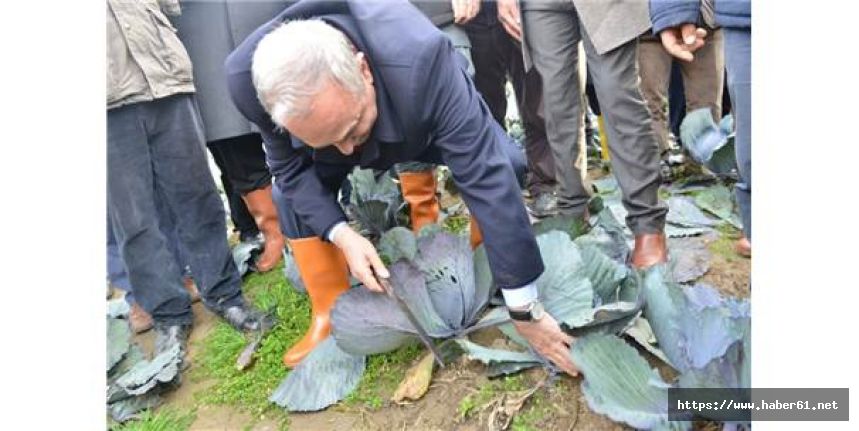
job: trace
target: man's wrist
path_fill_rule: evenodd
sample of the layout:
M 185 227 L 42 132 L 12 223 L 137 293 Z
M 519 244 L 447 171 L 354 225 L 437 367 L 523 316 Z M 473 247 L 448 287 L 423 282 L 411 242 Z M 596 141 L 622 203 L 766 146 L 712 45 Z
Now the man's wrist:
M 348 224 L 344 221 L 340 221 L 333 226 L 328 232 L 327 238 L 329 242 L 336 244 L 337 234 L 343 231 L 344 228 L 348 228 Z

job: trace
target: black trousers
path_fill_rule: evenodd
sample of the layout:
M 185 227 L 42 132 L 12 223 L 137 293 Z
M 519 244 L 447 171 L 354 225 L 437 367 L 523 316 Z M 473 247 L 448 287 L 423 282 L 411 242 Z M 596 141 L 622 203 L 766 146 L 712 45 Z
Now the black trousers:
M 271 176 L 265 162 L 265 154 L 262 147 L 262 140 L 259 134 L 253 133 L 225 139 L 210 141 L 207 145 L 221 173 L 221 180 L 228 199 L 230 210 L 230 215 L 234 225 L 239 232 L 241 239 L 245 240 L 258 235 L 259 230 L 242 197 L 243 195 L 271 184 Z
M 528 172 L 525 186 L 533 196 L 546 192 L 550 192 L 555 188 L 554 159 L 546 135 L 545 121 L 541 114 L 542 106 L 542 81 L 535 68 L 526 74 L 520 46 L 503 28 L 495 19 L 485 19 L 481 21 L 474 21 L 465 26 L 472 45 L 471 55 L 475 68 L 474 85 L 486 102 L 494 118 L 504 128 L 507 106 L 505 87 L 508 76 L 513 86 L 520 116 L 523 124 Z

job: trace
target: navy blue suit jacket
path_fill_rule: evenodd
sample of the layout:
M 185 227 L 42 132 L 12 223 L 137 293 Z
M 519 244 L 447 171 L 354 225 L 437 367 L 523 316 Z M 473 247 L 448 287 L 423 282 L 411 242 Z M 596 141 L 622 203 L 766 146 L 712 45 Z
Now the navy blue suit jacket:
M 504 288 L 520 287 L 536 279 L 544 268 L 509 157 L 505 153 L 507 135 L 495 121 L 470 79 L 449 40 L 417 9 L 406 1 L 356 1 L 345 2 L 302 1 L 290 7 L 249 36 L 226 60 L 228 85 L 235 104 L 248 119 L 258 125 L 265 141 L 268 163 L 275 180 L 301 221 L 321 236 L 345 217 L 332 190 L 318 174 L 325 166 L 342 165 L 387 169 L 395 163 L 415 160 L 430 161 L 447 164 L 466 203 L 481 229 L 495 283 Z M 367 57 L 373 74 L 378 108 L 378 117 L 369 139 L 350 156 L 343 156 L 334 146 L 315 151 L 277 128 L 257 99 L 251 76 L 252 55 L 258 43 L 265 35 L 286 21 L 304 18 L 320 18 L 344 32 Z

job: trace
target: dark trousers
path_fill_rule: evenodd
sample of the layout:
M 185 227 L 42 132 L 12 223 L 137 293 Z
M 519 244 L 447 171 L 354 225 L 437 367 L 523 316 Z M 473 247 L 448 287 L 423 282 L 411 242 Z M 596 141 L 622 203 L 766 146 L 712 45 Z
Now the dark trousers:
M 210 308 L 217 309 L 242 304 L 241 281 L 227 244 L 224 209 L 206 160 L 201 120 L 192 96 L 186 94 L 110 109 L 107 114 L 107 174 L 108 208 L 111 223 L 137 302 L 158 322 L 173 324 L 188 324 L 192 321 L 190 297 L 182 286 L 182 272 L 169 248 L 159 226 L 156 195 L 175 222 L 179 241 L 188 254 L 189 263 L 204 302 Z
M 583 110 L 578 72 L 578 42 L 583 42 L 587 63 L 605 122 L 613 168 L 623 195 L 622 201 L 628 212 L 626 223 L 635 235 L 662 232 L 668 207 L 658 199 L 658 191 L 661 181 L 659 170 L 659 148 L 652 130 L 650 116 L 640 90 L 637 62 L 637 45 L 635 40 L 599 55 L 579 19 L 573 2 L 559 2 L 553 10 L 532 9 L 522 6 L 522 24 L 534 64 L 543 80 L 543 91 L 547 134 L 557 163 L 556 178 L 559 182 L 558 206 L 562 214 L 582 214 L 590 197 L 575 162 L 579 156 L 579 133 Z
M 736 185 L 736 195 L 742 221 L 744 233 L 750 241 L 752 237 L 752 204 L 751 200 L 752 184 L 751 139 L 751 30 L 745 29 L 725 28 L 725 54 L 728 88 L 731 99 L 736 131 L 735 142 L 735 150 L 740 180 Z
M 242 240 L 254 237 L 260 232 L 243 199 L 243 195 L 271 184 L 271 176 L 265 162 L 265 154 L 262 147 L 262 140 L 259 134 L 253 133 L 209 142 L 207 146 L 221 174 L 221 179 L 230 209 L 230 214 L 233 224 L 240 234 Z
M 508 75 L 512 83 L 525 135 L 525 146 L 528 172 L 525 186 L 532 196 L 554 190 L 556 184 L 555 177 L 555 162 L 546 135 L 545 121 L 542 115 L 542 83 L 538 73 L 534 68 L 526 74 L 520 46 L 503 28 L 497 21 L 490 19 L 488 23 L 478 22 L 469 24 L 466 28 L 472 47 L 471 53 L 475 68 L 474 84 L 486 102 L 494 118 L 504 128 L 507 106 L 505 87 Z

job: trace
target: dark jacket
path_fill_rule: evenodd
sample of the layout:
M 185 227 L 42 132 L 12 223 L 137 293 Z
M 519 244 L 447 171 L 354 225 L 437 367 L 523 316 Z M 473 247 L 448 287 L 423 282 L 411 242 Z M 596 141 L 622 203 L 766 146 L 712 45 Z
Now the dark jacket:
M 699 23 L 700 0 L 650 0 L 650 13 L 653 26 L 653 33 L 657 34 L 666 28 L 686 23 Z M 751 0 L 715 0 L 715 24 L 720 27 L 731 28 L 751 28 Z
M 289 8 L 248 37 L 227 59 L 226 68 L 230 92 L 239 110 L 260 128 L 266 145 L 267 161 L 278 185 L 302 221 L 320 237 L 345 217 L 330 188 L 324 185 L 319 173 L 331 166 L 356 166 L 386 169 L 395 163 L 414 160 L 441 162 L 449 167 L 466 203 L 480 226 L 495 282 L 502 288 L 520 287 L 535 280 L 544 269 L 510 160 L 503 149 L 507 135 L 496 122 L 468 76 L 449 40 L 408 2 L 354 1 L 339 3 L 305 0 Z M 378 118 L 368 140 L 351 156 L 343 156 L 334 146 L 315 151 L 277 129 L 257 99 L 251 76 L 251 64 L 253 53 L 260 39 L 285 20 L 318 17 L 344 32 L 358 48 L 367 55 L 374 78 L 378 110 Z

